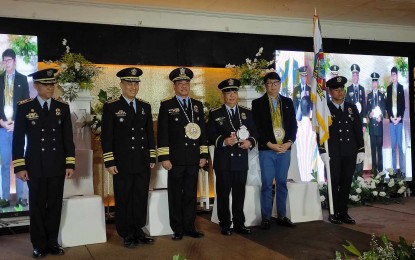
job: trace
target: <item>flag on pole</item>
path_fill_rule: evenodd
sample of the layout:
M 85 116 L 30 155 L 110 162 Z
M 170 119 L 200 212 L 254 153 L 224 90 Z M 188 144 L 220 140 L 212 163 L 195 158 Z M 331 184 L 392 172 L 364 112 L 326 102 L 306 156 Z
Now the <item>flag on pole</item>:
M 313 77 L 311 89 L 311 99 L 314 107 L 313 112 L 312 121 L 313 127 L 319 136 L 319 144 L 321 145 L 328 140 L 329 136 L 329 127 L 331 124 L 331 116 L 330 111 L 327 105 L 327 101 L 325 79 L 325 65 L 323 48 L 322 41 L 321 29 L 318 16 L 315 15 L 314 18 L 313 37 L 314 43 L 314 64 Z

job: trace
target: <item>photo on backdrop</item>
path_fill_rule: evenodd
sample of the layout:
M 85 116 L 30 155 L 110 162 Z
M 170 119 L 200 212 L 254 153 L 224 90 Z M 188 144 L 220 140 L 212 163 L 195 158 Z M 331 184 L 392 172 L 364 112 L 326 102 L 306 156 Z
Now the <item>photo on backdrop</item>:
M 12 143 L 14 124 L 14 119 L 18 102 L 30 97 L 34 97 L 36 92 L 33 87 L 33 81 L 26 76 L 37 71 L 38 55 L 37 36 L 21 35 L 0 34 L 0 52 L 2 55 L 2 61 L 0 65 L 0 165 L 1 176 L 0 181 L 0 217 L 17 216 L 21 214 L 27 214 L 29 208 L 28 199 L 28 191 L 27 184 L 19 179 L 15 178 L 12 161 Z
M 361 166 L 357 165 L 356 170 L 380 171 L 391 168 L 403 174 L 408 178 L 412 177 L 411 140 L 409 90 L 408 57 L 402 57 L 364 55 L 325 53 L 326 81 L 337 75 L 346 77 L 348 81 L 345 88 L 345 100 L 357 105 L 363 125 L 365 148 L 365 160 Z M 324 165 L 319 156 L 316 141 L 316 134 L 312 130 L 312 124 L 311 120 L 313 107 L 310 99 L 314 54 L 310 52 L 302 52 L 277 50 L 276 55 L 277 59 L 276 70 L 281 76 L 281 94 L 292 98 L 294 103 L 298 125 L 297 142 L 297 158 L 301 179 L 306 182 L 312 179 L 311 172 L 318 172 L 318 181 L 324 181 Z

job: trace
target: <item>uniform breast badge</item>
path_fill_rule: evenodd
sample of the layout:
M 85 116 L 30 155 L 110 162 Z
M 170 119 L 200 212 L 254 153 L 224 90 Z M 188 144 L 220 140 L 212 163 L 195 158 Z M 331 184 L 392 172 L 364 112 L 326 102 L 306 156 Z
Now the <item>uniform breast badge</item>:
M 55 113 L 56 111 L 56 116 L 60 116 L 61 114 L 61 112 L 60 108 L 56 108 Z

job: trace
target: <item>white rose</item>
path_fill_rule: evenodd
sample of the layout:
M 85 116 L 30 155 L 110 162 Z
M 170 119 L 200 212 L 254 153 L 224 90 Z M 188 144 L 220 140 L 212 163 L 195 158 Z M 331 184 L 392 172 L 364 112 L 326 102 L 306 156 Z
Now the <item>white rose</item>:
M 393 187 L 395 184 L 394 180 L 392 179 L 391 179 L 388 184 L 388 187 Z
M 379 192 L 379 196 L 381 197 L 385 197 L 386 195 L 386 193 L 382 191 L 383 192 Z
M 64 38 L 62 41 L 62 43 L 65 47 L 67 43 L 67 39 Z
M 326 199 L 324 195 L 321 195 L 320 198 L 320 202 L 324 202 Z
M 373 189 L 377 188 L 376 187 L 376 183 L 375 182 L 371 182 L 370 188 Z
M 362 189 L 360 188 L 356 188 L 356 193 L 360 194 L 362 191 Z
M 405 187 L 401 187 L 397 192 L 398 194 L 402 194 L 406 189 Z
M 377 174 L 375 178 L 376 180 L 380 179 L 382 175 L 380 174 L 381 173 Z
M 378 195 L 378 191 L 372 191 L 372 193 L 375 197 L 376 196 Z
M 363 178 L 359 176 L 358 178 L 357 176 L 357 181 L 362 182 L 365 180 Z
M 363 188 L 367 188 L 368 187 L 367 183 L 363 182 L 363 184 L 362 182 L 360 186 Z
M 401 186 L 405 185 L 404 184 L 404 181 L 402 179 L 401 182 L 400 180 L 398 184 Z
M 378 175 L 382 176 L 386 174 L 385 171 L 387 170 L 380 172 L 379 171 Z

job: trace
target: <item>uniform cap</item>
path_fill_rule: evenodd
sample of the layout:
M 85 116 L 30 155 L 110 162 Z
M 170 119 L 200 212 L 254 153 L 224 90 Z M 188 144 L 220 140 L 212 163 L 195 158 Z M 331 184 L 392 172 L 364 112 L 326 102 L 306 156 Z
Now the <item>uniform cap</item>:
M 140 77 L 143 73 L 144 72 L 140 69 L 135 67 L 128 67 L 130 68 L 126 68 L 119 71 L 116 75 L 118 77 L 122 80 L 133 82 L 141 82 Z
M 49 69 L 43 69 L 28 75 L 32 77 L 34 82 L 38 82 L 42 84 L 53 84 L 57 83 L 56 79 L 54 76 L 54 74 L 59 70 L 51 68 Z
M 190 81 L 193 77 L 193 72 L 189 68 L 181 67 L 182 68 L 177 68 L 170 72 L 169 77 L 170 80 L 174 82 L 177 81 L 182 80 L 186 80 Z
M 347 78 L 342 76 L 337 76 L 332 78 L 326 82 L 326 86 L 330 88 L 331 89 L 344 88 L 344 87 L 347 82 Z
M 240 86 L 241 86 L 241 82 L 237 79 L 233 78 L 228 78 L 230 79 L 223 80 L 223 81 L 219 83 L 218 87 L 222 92 L 237 91 L 238 91 Z

